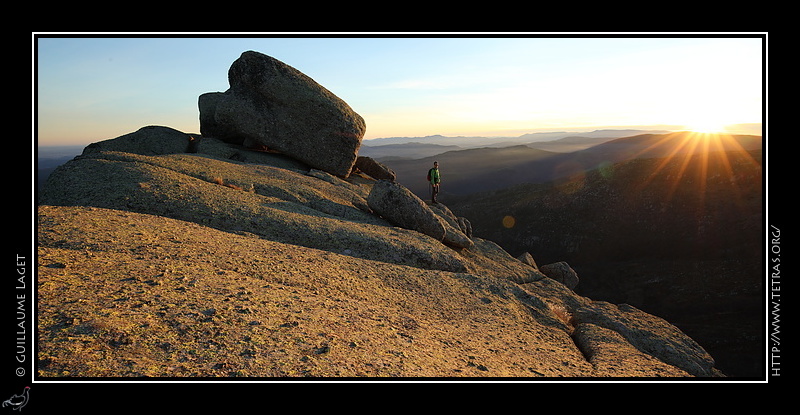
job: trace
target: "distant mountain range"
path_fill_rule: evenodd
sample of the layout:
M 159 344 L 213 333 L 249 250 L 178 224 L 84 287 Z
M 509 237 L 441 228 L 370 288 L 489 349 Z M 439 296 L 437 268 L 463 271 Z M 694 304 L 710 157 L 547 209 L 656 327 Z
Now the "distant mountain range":
M 548 182 L 605 165 L 635 158 L 665 157 L 673 154 L 699 153 L 709 151 L 753 150 L 762 148 L 761 136 L 747 135 L 721 136 L 708 138 L 689 132 L 663 133 L 658 134 L 646 133 L 632 136 L 614 137 L 611 131 L 603 131 L 594 136 L 567 136 L 556 140 L 503 147 L 487 147 L 453 150 L 420 158 L 401 158 L 394 156 L 377 157 L 379 160 L 394 170 L 397 175 L 397 180 L 422 198 L 428 194 L 428 185 L 424 177 L 434 161 L 439 161 L 442 178 L 442 194 L 461 195 L 499 189 L 519 184 Z M 407 146 L 405 154 L 420 154 L 425 150 L 441 150 L 443 147 L 433 147 L 429 144 L 423 146 L 418 142 L 410 142 L 402 145 L 393 145 L 394 154 L 401 154 L 403 145 Z M 615 131 L 620 134 L 626 131 Z
M 418 142 L 411 142 L 392 144 L 386 144 L 378 146 L 374 146 L 370 144 L 362 144 L 358 155 L 387 160 L 394 159 L 415 159 L 428 157 L 443 153 L 450 151 L 457 151 L 465 148 L 455 145 L 447 145 Z
M 665 130 L 627 130 L 597 130 L 589 132 L 552 132 L 530 133 L 512 137 L 498 137 L 462 136 L 452 137 L 437 135 L 422 137 L 395 137 L 364 140 L 360 150 L 361 155 L 377 158 L 421 158 L 456 150 L 491 147 L 495 148 L 519 145 L 528 145 L 532 147 L 555 152 L 566 152 L 580 150 L 603 142 L 611 139 L 648 133 L 657 134 L 670 132 Z

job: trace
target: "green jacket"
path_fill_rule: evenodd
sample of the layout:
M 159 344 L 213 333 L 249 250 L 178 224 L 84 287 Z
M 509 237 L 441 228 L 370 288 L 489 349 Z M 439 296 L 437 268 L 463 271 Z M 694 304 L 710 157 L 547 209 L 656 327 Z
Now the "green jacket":
M 441 180 L 440 179 L 440 173 L 438 169 L 439 168 L 431 168 L 428 173 L 428 177 L 431 184 L 439 184 Z

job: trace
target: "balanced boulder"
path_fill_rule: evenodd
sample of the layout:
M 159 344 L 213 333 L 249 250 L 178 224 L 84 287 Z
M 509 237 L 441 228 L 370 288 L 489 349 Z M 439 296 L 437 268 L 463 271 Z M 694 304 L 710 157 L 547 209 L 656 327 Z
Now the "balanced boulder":
M 272 57 L 253 51 L 246 51 L 232 64 L 228 73 L 230 88 L 223 93 L 218 92 L 202 94 L 198 100 L 201 134 L 249 147 L 266 148 L 285 154 L 310 166 L 346 178 L 352 170 L 366 129 L 364 120 L 344 101 L 298 70 Z

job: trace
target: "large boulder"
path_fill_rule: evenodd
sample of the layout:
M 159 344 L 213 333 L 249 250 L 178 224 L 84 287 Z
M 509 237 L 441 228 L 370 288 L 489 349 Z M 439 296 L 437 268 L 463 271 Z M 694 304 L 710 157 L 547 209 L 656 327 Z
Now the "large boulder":
M 444 221 L 435 213 L 419 198 L 403 186 L 397 183 L 384 180 L 379 180 L 372 188 L 367 198 L 367 203 L 373 211 L 394 225 L 404 228 L 414 230 L 442 241 L 447 233 Z
M 459 248 L 470 248 L 475 244 L 459 227 L 454 216 L 450 218 L 434 210 L 405 187 L 397 183 L 386 180 L 380 180 L 372 188 L 367 198 L 367 202 L 370 209 L 394 225 L 419 232 L 432 237 L 452 247 Z
M 201 134 L 249 147 L 268 148 L 290 156 L 313 167 L 341 177 L 348 177 L 354 165 L 366 128 L 364 120 L 345 102 L 300 71 L 272 57 L 253 51 L 246 51 L 232 64 L 228 73 L 230 88 L 223 93 L 218 92 L 202 94 L 198 100 Z
M 566 262 L 562 261 L 541 266 L 539 270 L 548 277 L 561 283 L 568 287 L 569 289 L 573 289 L 578 285 L 579 281 L 577 274 Z

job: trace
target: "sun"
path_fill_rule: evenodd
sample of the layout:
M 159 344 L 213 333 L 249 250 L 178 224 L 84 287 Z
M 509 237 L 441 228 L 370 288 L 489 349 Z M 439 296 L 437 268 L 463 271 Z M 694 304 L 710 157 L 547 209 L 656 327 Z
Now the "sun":
M 691 131 L 698 133 L 710 134 L 715 133 L 722 133 L 726 132 L 727 128 L 725 123 L 720 122 L 716 122 L 712 120 L 702 121 L 695 122 L 691 124 L 686 125 L 686 128 Z
M 729 115 L 721 112 L 709 111 L 704 111 L 692 115 L 687 118 L 684 118 L 684 124 L 683 128 L 689 131 L 705 134 L 724 133 L 728 133 L 728 127 L 733 124 Z

